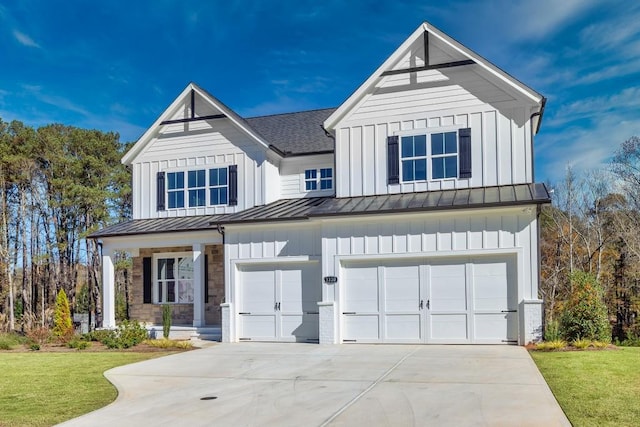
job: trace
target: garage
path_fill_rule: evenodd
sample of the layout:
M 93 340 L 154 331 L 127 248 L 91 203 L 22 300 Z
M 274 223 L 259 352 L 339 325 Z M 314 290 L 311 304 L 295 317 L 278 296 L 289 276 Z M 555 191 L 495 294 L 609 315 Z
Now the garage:
M 441 259 L 420 259 L 353 261 L 343 264 L 343 279 L 341 287 L 342 342 L 381 343 L 422 343 L 461 344 L 465 343 L 518 344 L 517 281 L 514 256 L 502 256 L 465 257 Z
M 318 303 L 321 299 L 321 291 L 319 267 L 317 263 L 265 264 L 243 265 L 238 267 L 239 283 L 238 306 L 238 340 L 268 341 L 318 342 Z

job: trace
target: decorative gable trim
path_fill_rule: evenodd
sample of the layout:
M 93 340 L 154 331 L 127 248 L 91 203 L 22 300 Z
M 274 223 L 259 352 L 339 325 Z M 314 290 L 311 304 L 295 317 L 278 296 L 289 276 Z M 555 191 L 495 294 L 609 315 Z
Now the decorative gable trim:
M 456 66 L 471 65 L 483 69 L 496 77 L 501 81 L 534 103 L 538 105 L 538 111 L 542 111 L 544 103 L 544 97 L 536 91 L 525 85 L 471 50 L 467 48 L 428 23 L 424 21 L 401 45 L 328 119 L 324 123 L 324 127 L 330 131 L 334 130 L 339 121 L 343 119 L 386 75 L 440 68 L 445 68 Z M 394 68 L 419 37 L 424 37 L 425 45 L 425 54 L 428 59 L 428 40 L 429 36 L 435 37 L 467 59 L 444 64 L 429 64 L 427 59 L 425 67 L 418 67 L 414 69 L 394 70 Z
M 257 133 L 248 123 L 232 110 L 212 95 L 192 82 L 181 93 L 127 153 L 123 157 L 121 161 L 124 164 L 131 165 L 136 157 L 143 152 L 146 147 L 161 126 L 173 123 L 224 118 L 229 119 L 237 128 L 263 147 L 272 151 L 282 157 L 282 154 Z M 194 99 L 196 95 L 201 97 L 222 113 L 219 115 L 205 116 L 199 117 L 195 115 L 195 110 Z M 183 104 L 191 96 L 189 101 L 191 105 L 191 117 L 187 117 L 183 119 L 171 120 L 171 116 L 175 113 L 179 106 Z

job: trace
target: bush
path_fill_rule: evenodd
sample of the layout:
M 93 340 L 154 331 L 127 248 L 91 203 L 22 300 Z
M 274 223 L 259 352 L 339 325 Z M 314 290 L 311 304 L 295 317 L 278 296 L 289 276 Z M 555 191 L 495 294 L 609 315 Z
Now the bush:
M 608 320 L 603 290 L 593 275 L 582 271 L 577 271 L 571 275 L 572 292 L 562 311 L 560 321 L 560 331 L 563 338 L 569 341 L 574 341 L 582 339 L 607 342 L 611 342 L 611 327 Z
M 76 336 L 67 343 L 68 347 L 73 349 L 82 350 L 87 348 L 91 346 L 91 342 L 83 340 L 79 337 Z
M 49 342 L 51 338 L 51 331 L 46 327 L 36 327 L 27 332 L 26 336 L 27 336 L 28 340 L 34 343 L 39 345 L 43 345 Z
M 69 305 L 69 302 L 64 289 L 61 289 L 57 296 L 56 301 L 54 317 L 54 322 L 53 335 L 61 341 L 68 341 L 74 334 Z
M 40 345 L 36 343 L 32 343 L 29 345 L 29 349 L 32 351 L 36 351 L 40 350 Z
M 0 333 L 0 350 L 10 350 L 17 346 L 22 344 L 26 341 L 25 338 L 15 333 L 10 332 L 8 333 Z
M 113 349 L 122 349 L 132 347 L 142 342 L 148 338 L 148 333 L 145 327 L 137 322 L 124 320 L 119 325 L 116 330 L 97 330 L 85 335 L 85 340 L 95 341 L 99 341 L 107 347 Z
M 536 350 L 545 351 L 552 351 L 564 349 L 567 345 L 567 342 L 563 340 L 556 340 L 554 341 L 548 341 L 536 344 L 535 348 Z
M 619 345 L 627 347 L 640 347 L 640 336 L 635 334 L 631 331 L 627 331 L 626 335 L 626 339 L 620 342 L 616 342 L 617 345 Z
M 144 343 L 150 346 L 158 348 L 167 349 L 174 349 L 172 348 L 181 349 L 193 349 L 193 344 L 189 341 L 177 341 L 166 339 L 152 339 L 148 340 L 145 340 Z
M 584 349 L 588 348 L 591 344 L 592 343 L 590 340 L 586 339 L 579 339 L 572 342 L 572 346 L 578 349 Z
M 548 322 L 545 326 L 544 337 L 544 341 L 556 341 L 561 339 L 559 322 L 557 320 L 553 320 Z
M 163 332 L 163 336 L 166 340 L 167 339 L 169 338 L 172 321 L 172 319 L 171 306 L 168 304 L 164 304 L 162 310 Z

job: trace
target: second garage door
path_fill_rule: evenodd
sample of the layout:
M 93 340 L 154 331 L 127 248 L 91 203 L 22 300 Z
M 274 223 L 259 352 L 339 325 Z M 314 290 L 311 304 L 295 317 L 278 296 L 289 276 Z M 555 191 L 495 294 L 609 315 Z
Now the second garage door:
M 292 264 L 266 264 L 246 265 L 239 267 L 238 324 L 238 336 L 240 340 L 312 342 L 318 340 L 318 302 L 321 298 L 321 284 L 318 263 L 294 263 Z
M 515 257 L 497 257 L 460 258 L 438 261 L 418 262 L 414 260 L 375 262 L 355 262 L 344 265 L 344 279 L 342 285 L 342 334 L 344 342 L 437 343 L 517 343 L 518 334 L 517 297 L 515 266 Z

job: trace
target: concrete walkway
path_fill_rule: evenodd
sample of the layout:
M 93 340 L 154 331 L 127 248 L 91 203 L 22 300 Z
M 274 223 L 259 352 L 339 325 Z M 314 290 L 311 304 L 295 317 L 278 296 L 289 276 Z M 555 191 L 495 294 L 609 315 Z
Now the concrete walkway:
M 112 405 L 62 424 L 68 426 L 347 426 L 564 426 L 570 425 L 525 348 L 512 346 L 317 345 L 308 344 L 239 343 L 217 345 L 204 349 L 169 356 L 112 369 L 105 374 L 120 390 L 119 398 Z

